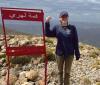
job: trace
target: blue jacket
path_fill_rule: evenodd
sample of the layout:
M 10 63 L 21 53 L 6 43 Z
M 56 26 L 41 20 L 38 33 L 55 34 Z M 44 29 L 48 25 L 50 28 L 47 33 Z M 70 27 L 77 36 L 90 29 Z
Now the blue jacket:
M 65 58 L 66 57 L 70 55 L 74 55 L 75 53 L 76 58 L 79 58 L 80 56 L 79 47 L 78 42 L 78 38 L 77 31 L 75 26 L 71 25 L 65 26 L 68 28 L 66 30 L 59 25 L 55 25 L 51 31 L 50 27 L 50 23 L 48 22 L 46 22 L 45 25 L 45 35 L 48 37 L 56 37 L 57 39 L 56 53 L 58 56 L 62 56 L 62 54 Z

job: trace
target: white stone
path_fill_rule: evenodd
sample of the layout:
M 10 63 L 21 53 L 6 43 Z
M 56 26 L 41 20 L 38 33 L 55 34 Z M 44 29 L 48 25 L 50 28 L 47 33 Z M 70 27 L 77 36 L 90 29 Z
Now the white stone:
M 23 85 L 32 85 L 34 84 L 27 82 L 22 83 L 24 84 L 20 84 Z
M 38 72 L 33 70 L 28 71 L 30 72 L 26 72 L 26 78 L 32 80 L 32 81 L 36 80 L 36 79 L 38 76 Z
M 14 45 L 18 44 L 18 43 L 17 39 L 10 39 L 9 41 L 9 45 Z

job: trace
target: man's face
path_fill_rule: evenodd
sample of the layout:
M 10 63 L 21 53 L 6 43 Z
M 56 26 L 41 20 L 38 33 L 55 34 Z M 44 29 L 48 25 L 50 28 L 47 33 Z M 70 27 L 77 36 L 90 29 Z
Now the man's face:
M 60 21 L 62 25 L 67 25 L 68 21 L 68 16 L 62 16 L 61 18 L 60 16 Z

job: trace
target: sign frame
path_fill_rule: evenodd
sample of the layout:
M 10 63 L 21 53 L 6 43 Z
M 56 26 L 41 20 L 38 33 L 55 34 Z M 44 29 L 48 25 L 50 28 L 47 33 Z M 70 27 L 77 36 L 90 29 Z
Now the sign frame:
M 42 9 L 35 9 L 19 8 L 15 8 L 1 7 L 1 12 L 2 22 L 2 26 L 4 38 L 6 50 L 7 68 L 8 66 L 7 71 L 7 85 L 9 85 L 9 81 L 10 67 L 10 57 L 13 56 L 29 55 L 39 55 L 44 54 L 45 60 L 45 72 L 44 70 L 45 76 L 45 85 L 47 85 L 47 65 L 48 61 L 46 53 L 46 47 L 45 40 L 44 25 L 44 13 Z M 43 46 L 30 46 L 14 47 L 9 47 L 7 41 L 5 26 L 5 24 L 4 20 L 11 20 L 26 21 L 38 21 L 42 23 L 42 28 L 43 36 L 42 34 L 43 40 Z

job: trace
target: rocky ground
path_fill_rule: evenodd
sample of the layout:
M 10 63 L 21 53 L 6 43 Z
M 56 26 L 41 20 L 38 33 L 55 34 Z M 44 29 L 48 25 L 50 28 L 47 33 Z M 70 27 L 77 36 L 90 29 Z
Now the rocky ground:
M 72 66 L 71 77 L 70 82 L 71 80 L 71 85 L 100 85 L 100 49 L 93 46 L 88 45 L 86 44 L 80 43 L 80 47 L 81 57 L 79 61 L 76 61 L 74 57 L 74 60 Z M 44 85 L 44 57 L 40 57 L 26 56 L 22 56 L 18 58 L 17 59 L 14 55 L 11 59 L 10 77 L 10 85 Z M 55 58 L 54 52 L 56 44 L 56 39 L 52 38 L 46 38 L 47 53 L 48 59 L 48 78 L 47 76 L 48 81 L 48 85 L 59 85 L 58 77 L 58 73 L 57 64 Z M 17 46 L 34 45 L 41 45 L 43 44 L 42 39 L 41 37 L 35 37 L 28 35 L 27 36 L 23 35 L 9 35 L 11 36 L 7 36 L 7 40 L 9 44 L 9 46 Z M 6 61 L 5 48 L 4 44 L 3 37 L 4 36 L 0 35 L 0 85 L 6 85 L 7 75 L 7 66 Z

